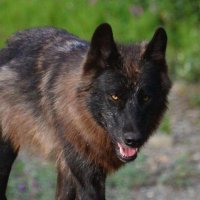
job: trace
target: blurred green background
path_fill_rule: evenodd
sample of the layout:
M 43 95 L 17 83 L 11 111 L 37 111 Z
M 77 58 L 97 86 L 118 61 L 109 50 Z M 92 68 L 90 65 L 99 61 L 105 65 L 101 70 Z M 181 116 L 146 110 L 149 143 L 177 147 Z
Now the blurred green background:
M 0 45 L 2 48 L 10 35 L 17 31 L 33 27 L 46 26 L 52 26 L 65 29 L 74 34 L 89 41 L 96 26 L 103 22 L 107 22 L 112 25 L 115 38 L 117 41 L 125 43 L 149 40 L 158 26 L 162 26 L 166 29 L 169 39 L 167 52 L 167 56 L 170 69 L 170 73 L 173 80 L 183 81 L 190 85 L 198 85 L 200 78 L 200 1 L 194 0 L 89 0 L 16 0 L 0 0 Z M 129 165 L 110 178 L 107 183 L 108 187 L 107 192 L 108 199 L 121 199 L 132 200 L 134 197 L 128 196 L 133 188 L 138 188 L 142 186 L 158 183 L 167 184 L 174 184 L 178 187 L 190 183 L 191 174 L 196 177 L 199 176 L 199 172 L 194 166 L 186 167 L 186 163 L 191 163 L 189 159 L 188 152 L 186 152 L 173 159 L 172 170 L 168 173 L 155 177 L 154 173 L 149 172 L 148 158 L 143 153 L 133 165 Z M 50 200 L 54 198 L 56 179 L 55 171 L 53 166 L 46 163 L 42 163 L 36 159 L 30 159 L 29 156 L 22 154 L 15 164 L 11 179 L 9 183 L 8 195 L 11 200 L 23 200 L 27 199 L 32 200 L 38 199 L 43 200 Z M 167 114 L 159 130 L 166 135 L 172 135 L 171 118 L 170 113 Z M 197 110 L 200 106 L 199 88 L 194 90 L 188 101 L 191 107 Z M 178 90 L 182 99 L 188 90 L 185 86 Z
M 13 33 L 18 30 L 40 26 L 53 26 L 67 29 L 71 32 L 85 39 L 90 39 L 95 27 L 102 22 L 109 22 L 113 28 L 115 37 L 118 41 L 125 42 L 132 42 L 146 39 L 146 40 L 150 39 L 156 27 L 163 26 L 166 28 L 169 38 L 168 58 L 169 58 L 171 73 L 177 78 L 183 78 L 189 81 L 198 81 L 200 76 L 200 69 L 199 65 L 200 61 L 200 55 L 199 57 L 200 47 L 199 43 L 200 39 L 200 1 L 194 0 L 163 0 L 159 1 L 155 0 L 46 0 L 42 1 L 38 0 L 20 0 L 16 1 L 12 0 L 0 0 L 0 45 L 2 46 L 7 38 Z

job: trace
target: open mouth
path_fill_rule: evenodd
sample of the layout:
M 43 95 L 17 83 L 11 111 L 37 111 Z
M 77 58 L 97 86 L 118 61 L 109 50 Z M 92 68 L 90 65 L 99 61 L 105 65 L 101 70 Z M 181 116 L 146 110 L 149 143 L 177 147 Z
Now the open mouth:
M 138 149 L 139 148 L 134 147 L 130 147 L 120 143 L 117 143 L 118 149 L 118 153 L 120 160 L 122 160 L 124 162 L 132 161 L 133 160 L 137 157 Z

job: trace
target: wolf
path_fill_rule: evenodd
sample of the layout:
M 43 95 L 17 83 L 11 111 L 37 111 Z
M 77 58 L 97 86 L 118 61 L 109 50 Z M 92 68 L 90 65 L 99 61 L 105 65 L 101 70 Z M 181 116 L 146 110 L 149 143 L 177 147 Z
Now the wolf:
M 167 44 L 167 34 L 163 28 L 158 28 L 149 42 L 143 42 L 125 45 L 115 42 L 111 26 L 107 22 L 98 26 L 94 32 L 90 42 L 81 39 L 64 30 L 51 27 L 29 29 L 14 34 L 8 41 L 6 46 L 0 50 L 0 200 L 6 200 L 6 189 L 12 165 L 20 149 L 29 149 L 38 155 L 51 160 L 57 165 L 57 179 L 56 200 L 105 200 L 105 182 L 107 175 L 115 171 L 125 164 L 136 159 L 137 155 L 142 147 L 158 126 L 167 107 L 167 98 L 171 87 L 165 55 Z

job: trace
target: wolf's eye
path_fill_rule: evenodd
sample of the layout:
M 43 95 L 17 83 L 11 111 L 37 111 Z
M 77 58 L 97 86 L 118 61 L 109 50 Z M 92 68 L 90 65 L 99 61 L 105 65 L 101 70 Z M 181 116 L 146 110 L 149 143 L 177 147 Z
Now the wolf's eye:
M 119 99 L 120 98 L 116 95 L 111 95 L 112 100 L 114 101 L 118 101 Z
M 143 96 L 143 101 L 146 102 L 148 102 L 150 99 L 150 97 L 146 95 Z
M 152 98 L 143 91 L 145 90 L 140 90 L 138 94 L 138 99 L 141 104 L 143 104 L 148 103 L 151 99 Z

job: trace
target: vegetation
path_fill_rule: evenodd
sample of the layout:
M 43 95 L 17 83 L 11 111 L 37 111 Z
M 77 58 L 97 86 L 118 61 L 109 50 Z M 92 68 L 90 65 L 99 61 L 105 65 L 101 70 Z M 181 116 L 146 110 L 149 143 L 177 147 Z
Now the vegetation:
M 171 134 L 172 133 L 171 130 L 170 118 L 168 113 L 166 113 L 163 118 L 162 120 L 159 128 L 161 132 L 167 134 Z
M 146 164 L 145 166 L 146 158 L 144 155 L 140 154 L 137 159 L 137 162 L 134 162 L 128 165 L 127 165 L 120 170 L 113 176 L 109 177 L 107 181 L 107 184 L 109 188 L 118 188 L 118 190 L 123 189 L 129 190 L 135 187 L 140 186 L 145 184 L 143 183 L 149 184 L 149 181 L 146 180 L 150 179 L 150 175 L 148 171 Z M 137 175 L 140 174 L 140 176 Z
M 22 155 L 21 159 L 17 159 L 15 163 L 11 172 L 11 176 L 9 180 L 7 195 L 8 193 L 8 199 L 17 200 L 25 200 L 29 199 L 32 200 L 38 200 L 36 199 L 43 200 L 53 200 L 55 196 L 56 184 L 56 177 L 55 168 L 50 164 L 45 163 L 38 160 L 36 158 L 32 159 Z
M 199 170 L 195 166 L 193 162 L 190 158 L 190 155 L 186 154 L 182 154 L 175 160 L 174 165 L 170 170 L 169 173 L 167 173 L 163 175 L 160 176 L 158 181 L 163 184 L 172 185 L 170 186 L 178 187 L 182 187 L 190 185 L 196 183 L 194 182 L 199 180 L 200 174 Z
M 33 0 L 28 1 L 24 0 L 18 0 L 17 3 L 13 3 L 13 0 L 0 0 L 0 45 L 2 46 L 7 38 L 13 33 L 20 30 L 32 27 L 43 26 L 54 26 L 66 29 L 75 34 L 86 39 L 90 39 L 92 33 L 95 27 L 102 22 L 109 22 L 112 26 L 117 40 L 124 42 L 132 42 L 145 39 L 150 39 L 157 26 L 164 26 L 168 32 L 169 38 L 168 58 L 171 73 L 177 78 L 181 78 L 190 81 L 199 81 L 200 73 L 200 66 L 199 68 L 200 58 L 199 54 L 200 50 L 200 46 L 198 43 L 200 40 L 200 2 L 193 0 L 164 0 L 160 1 L 152 0 L 128 0 L 124 1 L 118 0 L 48 0 L 45 1 Z

